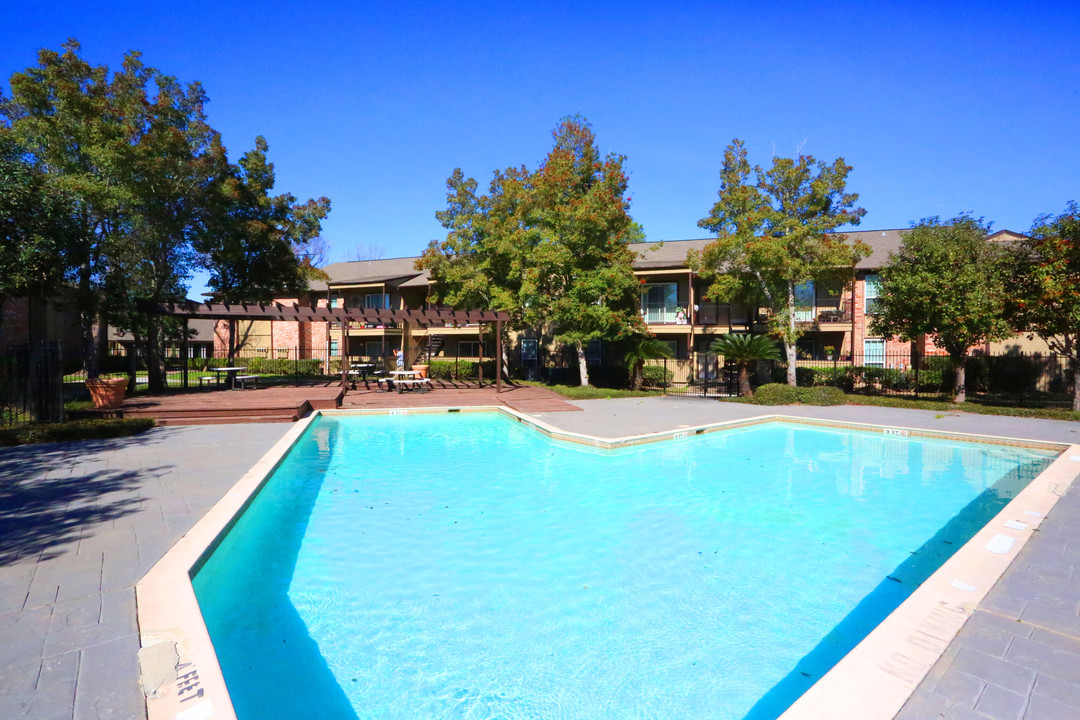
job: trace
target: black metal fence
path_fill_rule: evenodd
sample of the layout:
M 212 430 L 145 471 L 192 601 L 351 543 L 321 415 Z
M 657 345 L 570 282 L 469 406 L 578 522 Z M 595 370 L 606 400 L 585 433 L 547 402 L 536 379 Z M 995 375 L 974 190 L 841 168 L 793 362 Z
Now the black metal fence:
M 666 358 L 647 361 L 644 368 L 644 387 L 649 388 L 664 388 L 665 394 L 701 397 L 729 397 L 738 395 L 737 371 L 734 366 L 724 363 L 722 356 L 706 353 L 693 353 L 687 358 Z
M 796 366 L 797 384 L 801 386 L 834 386 L 851 393 L 934 399 L 952 397 L 957 373 L 948 356 L 913 356 L 909 353 L 869 356 L 845 356 L 828 359 L 798 359 Z M 965 388 L 969 399 L 1005 404 L 1022 404 L 1032 406 L 1070 406 L 1073 390 L 1073 362 L 1067 355 L 1010 353 L 994 355 L 973 355 L 966 361 Z M 653 384 L 663 387 L 667 394 L 701 396 L 737 396 L 737 372 L 732 364 L 725 364 L 715 355 L 696 353 L 686 358 L 651 361 L 657 375 Z M 754 364 L 750 374 L 752 387 L 772 382 L 787 382 L 787 362 L 765 361 Z
M 42 343 L 44 344 L 7 346 L 0 350 L 0 424 L 11 424 L 21 422 L 56 422 L 64 420 L 63 373 L 63 358 L 60 343 Z

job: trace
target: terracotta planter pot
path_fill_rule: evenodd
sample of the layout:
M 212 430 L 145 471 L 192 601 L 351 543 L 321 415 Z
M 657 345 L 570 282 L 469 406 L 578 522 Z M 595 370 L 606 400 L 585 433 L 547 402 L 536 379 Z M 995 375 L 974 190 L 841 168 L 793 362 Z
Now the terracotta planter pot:
M 95 407 L 101 409 L 116 409 L 120 407 L 128 384 L 128 378 L 98 378 L 86 380 L 86 384 Z
M 428 372 L 429 366 L 425 364 L 416 364 L 411 367 L 415 371 L 419 374 L 419 378 L 425 378 L 428 376 Z

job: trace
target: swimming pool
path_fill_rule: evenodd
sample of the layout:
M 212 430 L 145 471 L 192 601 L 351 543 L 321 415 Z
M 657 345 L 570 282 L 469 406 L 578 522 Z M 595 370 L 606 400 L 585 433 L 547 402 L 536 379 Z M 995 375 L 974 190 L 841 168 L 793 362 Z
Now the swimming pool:
M 897 437 L 772 423 L 611 451 L 558 442 L 498 414 L 319 418 L 301 439 L 194 578 L 195 590 L 239 717 L 478 718 L 776 717 L 1050 462 L 1051 454 L 1015 448 Z

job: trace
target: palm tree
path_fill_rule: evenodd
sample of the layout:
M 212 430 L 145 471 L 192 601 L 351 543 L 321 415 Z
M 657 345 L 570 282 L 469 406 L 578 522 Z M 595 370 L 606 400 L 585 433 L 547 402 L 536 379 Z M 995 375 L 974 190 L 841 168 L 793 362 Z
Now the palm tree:
M 657 358 L 667 358 L 672 357 L 672 353 L 668 345 L 660 341 L 653 335 L 640 334 L 634 336 L 630 339 L 628 349 L 624 359 L 627 366 L 630 370 L 631 389 L 640 390 L 643 379 L 643 369 L 646 360 Z
M 746 334 L 726 334 L 714 340 L 710 347 L 710 352 L 723 356 L 728 361 L 734 362 L 738 368 L 739 390 L 740 397 L 748 397 L 753 395 L 749 380 L 748 367 L 754 362 L 761 360 L 781 360 L 780 353 L 775 341 L 764 335 L 754 336 Z

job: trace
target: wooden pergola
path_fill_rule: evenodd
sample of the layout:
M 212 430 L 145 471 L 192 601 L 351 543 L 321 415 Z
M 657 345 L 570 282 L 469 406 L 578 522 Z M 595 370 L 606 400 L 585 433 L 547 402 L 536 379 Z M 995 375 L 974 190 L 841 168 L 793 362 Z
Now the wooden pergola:
M 510 319 L 506 311 L 476 310 L 416 309 L 331 308 L 297 303 L 202 303 L 184 301 L 160 303 L 142 303 L 140 309 L 149 314 L 177 317 L 183 320 L 184 330 L 182 353 L 187 356 L 187 321 L 191 319 L 287 321 L 308 322 L 331 322 L 400 323 L 403 327 L 403 345 L 412 325 L 428 327 L 434 325 L 484 323 L 495 323 L 496 390 L 501 393 L 502 359 L 502 323 Z M 230 322 L 229 353 L 233 352 L 233 323 Z M 342 384 L 347 384 L 347 366 L 342 362 Z

